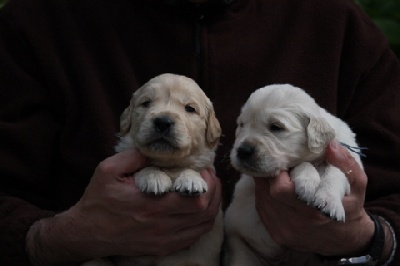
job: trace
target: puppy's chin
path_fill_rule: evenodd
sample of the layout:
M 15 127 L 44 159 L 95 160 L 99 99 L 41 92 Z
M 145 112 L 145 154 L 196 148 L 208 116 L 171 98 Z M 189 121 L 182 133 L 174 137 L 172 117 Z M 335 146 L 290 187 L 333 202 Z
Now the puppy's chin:
M 276 162 L 272 163 L 274 161 L 272 160 L 268 163 L 264 161 L 260 161 L 254 158 L 249 160 L 241 160 L 236 157 L 236 154 L 232 153 L 231 156 L 231 162 L 233 167 L 238 171 L 247 175 L 255 177 L 273 177 L 277 176 L 284 167 L 283 165 Z
M 278 175 L 280 173 L 281 169 L 278 168 L 269 170 L 267 171 L 260 169 L 256 169 L 245 167 L 238 167 L 234 166 L 236 170 L 244 174 L 254 177 L 258 177 L 265 178 L 274 177 Z
M 151 158 L 160 158 L 167 159 L 169 158 L 174 159 L 181 158 L 187 155 L 186 149 L 183 148 L 178 146 L 174 143 L 164 139 L 160 138 L 160 139 L 138 146 L 138 148 L 141 152 L 144 155 Z
M 146 144 L 143 149 L 151 153 L 155 154 L 164 155 L 162 154 L 168 155 L 179 151 L 180 149 L 176 145 L 169 141 L 164 139 L 160 139 L 156 140 Z

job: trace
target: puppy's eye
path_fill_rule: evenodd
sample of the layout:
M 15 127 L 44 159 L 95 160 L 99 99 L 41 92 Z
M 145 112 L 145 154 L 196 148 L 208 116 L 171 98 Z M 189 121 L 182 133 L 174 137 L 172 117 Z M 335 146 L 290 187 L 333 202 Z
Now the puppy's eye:
M 273 132 L 277 132 L 285 130 L 284 126 L 280 124 L 274 123 L 272 123 L 271 125 L 270 123 L 269 130 Z
M 244 127 L 244 123 L 240 122 L 239 121 L 238 126 L 239 128 L 243 128 Z
M 185 111 L 189 113 L 195 113 L 196 111 L 197 110 L 193 107 L 189 105 L 186 105 L 185 107 Z
M 144 101 L 140 104 L 142 107 L 147 108 L 150 106 L 151 102 L 150 100 L 146 100 Z

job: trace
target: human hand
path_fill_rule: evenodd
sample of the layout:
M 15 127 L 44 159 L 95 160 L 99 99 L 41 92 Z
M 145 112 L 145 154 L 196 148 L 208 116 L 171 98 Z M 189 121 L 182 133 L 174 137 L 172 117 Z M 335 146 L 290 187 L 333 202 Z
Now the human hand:
M 203 170 L 201 174 L 208 184 L 209 191 L 198 197 L 184 197 L 177 193 L 167 193 L 161 196 L 155 196 L 140 192 L 135 185 L 133 173 L 146 166 L 146 159 L 135 150 L 129 150 L 110 157 L 98 165 L 86 190 L 80 201 L 69 210 L 52 218 L 40 221 L 33 226 L 29 235 L 27 242 L 35 243 L 33 254 L 34 260 L 44 264 L 57 263 L 63 261 L 82 261 L 94 258 L 115 255 L 133 256 L 148 255 L 161 256 L 188 247 L 213 227 L 214 219 L 218 212 L 221 198 L 220 183 L 212 170 Z
M 256 207 L 261 219 L 274 240 L 279 244 L 298 251 L 316 253 L 327 256 L 343 256 L 364 255 L 374 231 L 374 224 L 363 208 L 367 181 L 366 175 L 350 153 L 334 140 L 326 149 L 326 161 L 337 167 L 344 173 L 351 171 L 347 176 L 351 187 L 351 193 L 343 198 L 343 203 L 346 215 L 346 222 L 340 222 L 334 221 L 320 213 L 315 207 L 309 206 L 296 196 L 294 184 L 287 172 L 282 172 L 275 178 L 262 179 L 254 177 L 255 183 Z

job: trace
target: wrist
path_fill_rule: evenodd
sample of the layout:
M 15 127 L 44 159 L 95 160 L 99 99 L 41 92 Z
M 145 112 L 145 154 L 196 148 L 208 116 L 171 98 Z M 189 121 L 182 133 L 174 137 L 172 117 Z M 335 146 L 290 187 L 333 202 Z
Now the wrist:
M 374 236 L 375 230 L 375 223 L 370 217 L 367 212 L 364 211 L 361 216 L 357 219 L 353 221 L 349 221 L 348 228 L 344 231 L 348 234 L 345 239 L 341 239 L 348 245 L 343 245 L 343 248 L 333 256 L 337 258 L 342 257 L 355 257 L 364 255 L 368 253 L 371 245 L 371 242 Z M 346 221 L 344 225 L 345 227 Z
M 366 251 L 361 255 L 349 257 L 345 257 L 338 260 L 338 265 L 383 265 L 385 266 L 390 264 L 393 259 L 397 245 L 393 230 L 390 225 L 386 220 L 381 217 L 375 215 L 369 214 L 369 218 L 370 217 L 374 224 L 374 232 L 372 237 L 369 241 L 369 245 Z
M 53 257 L 58 254 L 50 249 L 55 248 L 54 243 L 48 243 L 48 239 L 51 232 L 48 225 L 53 218 L 53 217 L 50 218 L 46 218 L 38 221 L 33 224 L 30 228 L 27 234 L 26 239 L 26 251 L 28 254 L 31 264 L 36 266 L 43 265 L 56 265 L 57 263 Z
M 76 241 L 76 233 L 71 218 L 63 213 L 62 213 L 53 217 L 43 219 L 36 222 L 30 227 L 26 237 L 26 250 L 32 265 L 59 265 L 57 266 L 68 265 L 72 266 L 76 265 L 80 265 L 82 261 L 90 259 L 90 256 L 87 257 L 86 250 L 82 248 L 80 241 Z

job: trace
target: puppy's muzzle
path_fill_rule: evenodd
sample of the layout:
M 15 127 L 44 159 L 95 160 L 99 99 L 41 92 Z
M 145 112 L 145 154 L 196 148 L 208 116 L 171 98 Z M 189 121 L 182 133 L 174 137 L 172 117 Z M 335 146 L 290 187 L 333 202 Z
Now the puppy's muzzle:
M 237 149 L 237 156 L 239 160 L 243 161 L 251 159 L 254 156 L 256 148 L 255 147 L 255 146 L 248 143 L 242 143 Z
M 174 126 L 175 122 L 170 118 L 167 116 L 162 116 L 154 119 L 154 126 L 157 133 L 164 134 L 169 133 L 170 129 Z

